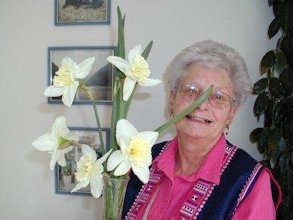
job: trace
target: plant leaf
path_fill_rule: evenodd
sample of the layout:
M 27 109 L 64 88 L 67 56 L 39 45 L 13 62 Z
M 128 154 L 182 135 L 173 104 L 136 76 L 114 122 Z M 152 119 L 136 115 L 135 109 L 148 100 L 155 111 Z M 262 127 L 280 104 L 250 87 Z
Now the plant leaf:
M 293 70 L 289 68 L 286 68 L 280 75 L 279 79 L 281 82 L 286 93 L 285 95 L 290 95 L 293 91 Z
M 280 129 L 279 129 L 275 127 L 273 128 L 268 129 L 268 146 L 271 152 L 277 151 L 276 150 L 278 145 L 281 137 L 281 133 Z
M 286 119 L 288 120 L 284 120 L 283 130 L 282 135 L 285 140 L 291 144 L 293 143 L 293 118 L 291 115 L 291 118 Z
M 268 34 L 269 38 L 271 38 L 275 36 L 278 32 L 281 26 L 280 23 L 280 21 L 278 17 L 275 17 L 275 18 L 271 23 L 269 26 L 268 30 Z
M 122 18 L 122 14 L 119 6 L 117 7 L 118 21 L 118 39 L 117 52 L 116 56 L 118 56 L 124 59 L 125 59 L 125 39 L 124 34 L 125 18 L 125 14 Z
M 272 95 L 275 97 L 279 98 L 283 93 L 283 88 L 281 83 L 278 78 L 274 77 L 270 79 L 269 84 L 269 89 Z
M 146 59 L 147 59 L 151 50 L 153 43 L 153 41 L 150 41 L 146 48 L 144 50 L 142 54 L 142 56 Z
M 292 34 L 287 34 L 289 35 L 284 35 L 284 37 L 280 38 L 281 40 L 281 45 L 280 47 L 281 49 L 288 58 L 291 57 L 293 57 L 293 45 Z M 287 62 L 292 65 L 293 61 L 292 59 L 288 59 Z
M 253 90 L 253 94 L 259 94 L 265 91 L 268 85 L 268 78 L 263 78 L 259 80 L 254 84 Z
M 282 111 L 284 107 L 283 108 L 283 104 L 279 103 L 278 103 L 273 112 L 273 116 L 272 121 L 273 119 L 274 124 L 278 124 L 282 118 Z
M 278 75 L 283 72 L 283 71 L 287 66 L 287 60 L 285 55 L 282 50 L 278 49 L 276 49 L 276 57 L 274 67 L 274 73 Z
M 260 138 L 260 135 L 263 130 L 263 128 L 257 128 L 255 129 L 251 132 L 249 137 L 251 142 L 254 143 L 258 142 Z
M 213 88 L 212 84 L 209 88 L 191 104 L 186 108 L 179 113 L 173 117 L 169 119 L 170 120 L 155 130 L 155 132 L 161 133 L 163 131 L 167 128 L 175 123 L 179 120 L 186 116 L 186 115 L 190 113 L 200 106 L 204 101 L 206 101 L 211 94 L 213 89 Z
M 264 113 L 267 108 L 269 105 L 270 98 L 269 97 L 267 92 L 262 92 L 264 93 L 259 94 L 255 101 L 254 105 L 254 109 L 253 110 L 255 115 L 258 116 L 259 116 Z
M 278 9 L 278 13 L 280 20 L 281 26 L 284 32 L 287 33 L 291 31 L 292 31 L 293 23 L 293 2 L 289 0 L 288 1 L 280 2 L 279 1 Z
M 268 142 L 268 129 L 266 128 L 264 128 L 260 134 L 260 136 L 257 148 L 260 154 L 262 154 L 267 153 L 268 149 L 267 150 Z
M 275 54 L 274 50 L 271 50 L 265 54 L 261 61 L 261 74 L 267 73 L 273 66 L 275 63 Z

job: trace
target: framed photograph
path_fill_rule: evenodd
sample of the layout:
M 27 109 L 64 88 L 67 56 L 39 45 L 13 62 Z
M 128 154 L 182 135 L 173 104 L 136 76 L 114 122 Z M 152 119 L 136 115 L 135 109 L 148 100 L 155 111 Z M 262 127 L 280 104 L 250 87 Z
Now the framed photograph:
M 110 11 L 111 5 L 110 7 L 111 0 L 55 0 L 55 25 L 89 25 L 106 24 L 110 24 Z
M 82 152 L 80 147 L 74 147 L 71 151 L 66 154 L 65 155 L 66 162 L 67 166 L 66 167 L 62 167 L 57 164 L 55 168 L 55 190 L 57 194 L 63 194 L 86 195 L 90 195 L 90 186 L 83 188 L 73 193 L 70 191 L 76 186 L 77 182 L 75 178 L 75 174 L 77 167 L 77 163 L 81 156 L 82 156 Z M 86 144 L 94 149 L 97 153 L 100 158 L 101 154 L 99 148 L 100 150 L 100 141 L 98 133 L 96 128 L 88 128 L 72 127 L 68 128 L 73 132 L 79 137 L 78 140 L 79 143 Z M 109 149 L 109 144 L 110 128 L 102 128 L 102 134 L 104 142 L 107 149 Z
M 70 57 L 78 64 L 84 60 L 91 57 L 95 57 L 95 61 L 91 70 L 89 74 L 84 80 L 85 84 L 89 87 L 94 98 L 97 104 L 111 104 L 113 96 L 112 97 L 113 83 L 113 66 L 105 59 L 109 56 L 114 55 L 114 47 L 107 47 L 48 47 L 48 86 L 52 85 L 54 77 L 59 68 L 61 64 L 62 59 L 66 57 Z M 88 96 L 85 92 L 78 89 L 74 98 L 73 104 L 91 104 L 91 101 Z M 48 103 L 53 104 L 62 104 L 61 97 L 48 97 Z

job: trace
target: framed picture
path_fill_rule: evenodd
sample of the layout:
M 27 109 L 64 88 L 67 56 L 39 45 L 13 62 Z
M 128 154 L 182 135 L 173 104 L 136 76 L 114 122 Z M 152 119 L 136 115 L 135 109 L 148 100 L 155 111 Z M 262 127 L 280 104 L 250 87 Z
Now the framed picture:
M 111 0 L 55 0 L 55 25 L 87 25 L 106 24 L 110 24 L 110 16 Z
M 55 189 L 56 193 L 61 194 L 87 195 L 90 195 L 90 186 L 82 188 L 75 192 L 71 193 L 71 190 L 76 186 L 77 182 L 75 178 L 75 174 L 77 167 L 77 163 L 81 156 L 82 156 L 82 152 L 80 147 L 74 147 L 71 151 L 65 154 L 66 163 L 66 167 L 62 167 L 56 164 L 55 171 Z M 100 149 L 99 151 L 100 145 L 100 141 L 98 133 L 96 128 L 90 128 L 70 127 L 69 129 L 78 136 L 78 142 L 82 144 L 86 144 L 96 150 L 97 154 L 101 157 Z M 110 128 L 102 128 L 102 134 L 105 145 L 108 151 L 109 145 Z
M 84 60 L 91 57 L 95 57 L 95 61 L 91 70 L 91 71 L 85 79 L 83 79 L 85 83 L 90 89 L 92 95 L 96 101 L 97 104 L 111 104 L 113 96 L 112 97 L 113 83 L 113 66 L 105 59 L 109 56 L 114 55 L 114 47 L 107 47 L 48 47 L 48 86 L 52 85 L 54 77 L 59 68 L 61 64 L 62 59 L 66 57 L 70 57 L 78 64 Z M 72 104 L 91 104 L 91 101 L 88 96 L 84 91 L 78 90 L 77 91 Z M 48 97 L 48 103 L 53 104 L 62 104 L 61 97 Z

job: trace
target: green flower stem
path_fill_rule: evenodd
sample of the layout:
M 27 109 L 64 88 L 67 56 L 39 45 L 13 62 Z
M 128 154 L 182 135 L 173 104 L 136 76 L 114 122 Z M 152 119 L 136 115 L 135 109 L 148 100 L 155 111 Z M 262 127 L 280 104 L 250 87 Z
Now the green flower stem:
M 87 87 L 82 81 L 78 81 L 80 82 L 80 89 L 81 89 L 87 94 L 88 98 L 92 101 L 92 105 L 94 110 L 95 117 L 98 130 L 98 133 L 101 145 L 101 152 L 103 156 L 106 152 L 106 149 L 104 143 L 103 137 L 102 134 L 102 130 L 99 118 L 98 111 L 96 105 L 96 103 L 94 97 L 93 97 L 89 87 Z
M 96 120 L 98 131 L 100 141 L 101 145 L 101 150 L 102 148 L 101 152 L 103 156 L 106 152 L 106 149 L 104 143 L 103 137 L 102 134 L 102 130 L 99 118 L 98 112 L 96 107 L 96 103 L 94 99 L 92 99 L 92 103 L 94 110 Z
M 190 113 L 195 109 L 199 107 L 204 101 L 208 99 L 209 95 L 210 96 L 213 89 L 213 85 L 212 85 L 200 96 L 190 105 L 182 111 L 173 117 L 168 121 L 165 124 L 154 130 L 160 134 L 166 129 L 170 126 L 177 122 L 179 120 L 186 116 L 186 115 Z
M 116 139 L 116 125 L 118 120 L 122 118 L 125 118 L 127 114 L 127 105 L 123 99 L 122 89 L 123 85 L 122 81 L 123 81 L 124 76 L 125 77 L 123 73 L 116 68 L 114 70 L 114 76 L 115 76 L 114 80 L 113 99 L 112 112 L 111 125 L 110 146 L 113 151 L 120 149 L 119 148 Z M 117 48 L 115 51 L 115 56 L 118 56 L 124 59 L 125 57 L 125 40 L 124 33 L 125 19 L 125 15 L 122 16 L 121 10 L 118 6 L 117 8 L 118 20 L 118 39 Z

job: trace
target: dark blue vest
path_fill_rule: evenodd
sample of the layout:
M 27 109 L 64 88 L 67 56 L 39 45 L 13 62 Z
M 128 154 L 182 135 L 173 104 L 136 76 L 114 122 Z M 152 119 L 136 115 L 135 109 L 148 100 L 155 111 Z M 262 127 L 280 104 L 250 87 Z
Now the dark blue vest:
M 199 214 L 197 219 L 231 219 L 232 216 L 238 202 L 239 194 L 240 196 L 241 191 L 248 180 L 257 163 L 253 158 L 244 151 L 242 149 L 238 149 L 235 154 L 228 166 L 223 173 L 221 177 L 220 184 L 215 187 L 211 195 L 206 202 L 203 209 Z M 138 193 L 142 186 L 142 184 L 136 176 L 132 174 L 128 185 L 124 203 L 123 216 L 123 220 L 126 215 L 128 211 L 133 203 Z M 162 149 L 166 142 L 154 145 L 152 154 L 154 159 L 160 153 Z M 248 189 L 246 195 L 250 192 L 258 176 L 261 172 L 262 168 L 261 168 L 256 175 L 254 180 Z M 229 142 L 227 147 L 233 147 Z

